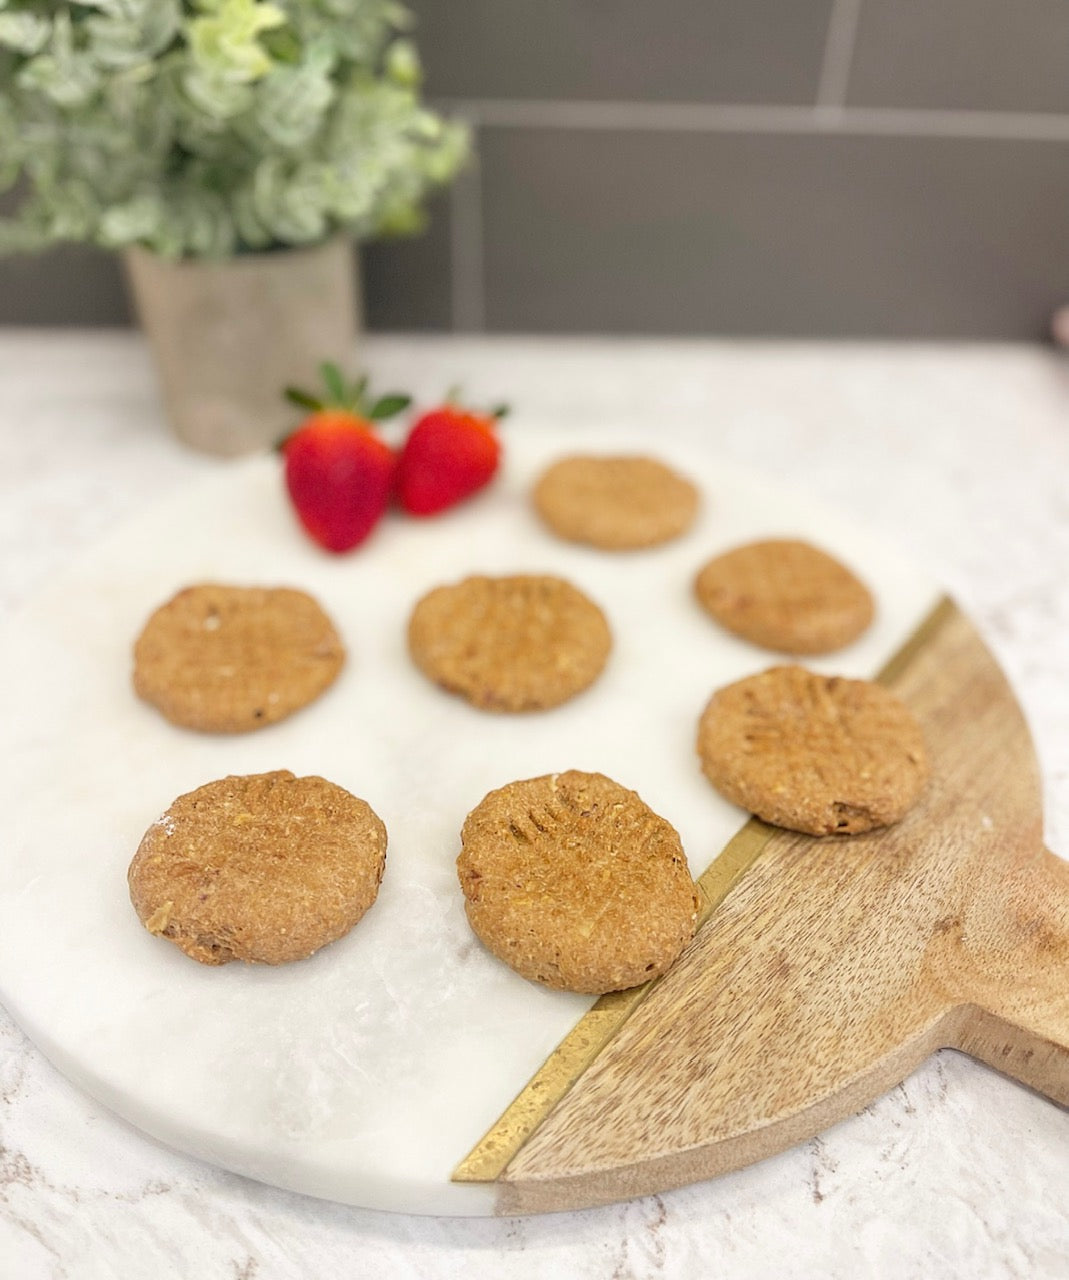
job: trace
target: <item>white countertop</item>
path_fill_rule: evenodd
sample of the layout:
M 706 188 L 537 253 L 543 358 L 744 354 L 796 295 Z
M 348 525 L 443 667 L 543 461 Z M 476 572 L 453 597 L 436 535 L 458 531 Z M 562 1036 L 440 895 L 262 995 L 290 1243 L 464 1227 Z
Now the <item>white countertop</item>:
M 325 1275 L 484 1278 L 566 1276 L 579 1280 L 699 1276 L 1066 1276 L 1069 1270 L 1069 1114 L 953 1051 L 939 1054 L 888 1096 L 808 1144 L 711 1183 L 584 1213 L 512 1220 L 429 1219 L 355 1210 L 272 1189 L 172 1153 L 120 1122 L 61 1078 L 0 1010 L 0 1276 L 24 1280 L 109 1277 L 233 1277 L 238 1280 Z M 794 484 L 915 557 L 958 598 L 1006 669 L 1031 724 L 1045 784 L 1047 842 L 1069 856 L 1069 362 L 1054 353 L 1026 347 L 904 346 L 381 337 L 368 342 L 365 363 L 379 387 L 405 386 L 428 400 L 459 382 L 476 401 L 510 400 L 518 413 L 551 421 L 648 428 L 652 449 L 662 433 L 702 439 L 725 457 Z M 0 623 L 85 544 L 217 464 L 175 445 L 163 426 L 144 345 L 130 334 L 0 332 Z

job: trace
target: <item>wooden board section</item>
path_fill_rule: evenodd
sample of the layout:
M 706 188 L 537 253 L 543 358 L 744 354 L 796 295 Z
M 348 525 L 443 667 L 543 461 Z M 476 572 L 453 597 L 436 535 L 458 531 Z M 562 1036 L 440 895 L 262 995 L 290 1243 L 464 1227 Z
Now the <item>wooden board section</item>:
M 910 705 L 924 725 L 933 763 L 933 781 L 922 804 L 895 828 L 863 836 L 815 839 L 750 824 L 745 867 L 708 875 L 726 881 L 725 896 L 673 971 L 640 993 L 601 1001 L 569 1038 L 578 1054 L 551 1062 L 458 1170 L 459 1178 L 497 1180 L 499 1213 L 571 1209 L 654 1192 L 717 1175 L 782 1150 L 856 1111 L 897 1083 L 938 1047 L 960 1048 L 1061 1103 L 1069 1105 L 1069 865 L 1044 850 L 1037 770 L 1027 727 L 1004 677 L 967 619 L 948 601 L 882 678 Z

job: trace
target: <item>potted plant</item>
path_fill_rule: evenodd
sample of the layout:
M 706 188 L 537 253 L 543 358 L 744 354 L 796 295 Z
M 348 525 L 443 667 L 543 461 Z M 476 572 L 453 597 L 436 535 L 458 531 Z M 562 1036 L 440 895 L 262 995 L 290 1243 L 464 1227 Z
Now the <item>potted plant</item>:
M 419 230 L 426 191 L 451 179 L 466 154 L 466 132 L 427 109 L 420 100 L 419 66 L 404 8 L 391 0 L 82 0 L 78 3 L 0 0 L 0 189 L 18 183 L 24 195 L 14 216 L 0 225 L 0 251 L 28 251 L 67 239 L 89 242 L 123 252 L 137 310 L 152 346 L 170 419 L 180 437 L 219 454 L 244 452 L 279 435 L 279 387 L 307 379 L 324 359 L 351 360 L 357 313 L 351 246 L 363 238 Z

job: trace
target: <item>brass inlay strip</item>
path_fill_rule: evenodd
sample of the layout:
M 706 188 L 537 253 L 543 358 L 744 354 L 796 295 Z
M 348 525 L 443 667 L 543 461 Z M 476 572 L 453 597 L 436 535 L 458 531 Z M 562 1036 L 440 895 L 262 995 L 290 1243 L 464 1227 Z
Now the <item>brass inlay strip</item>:
M 509 1163 L 658 983 L 659 978 L 638 987 L 601 996 L 569 1032 L 499 1118 L 452 1173 L 453 1182 L 496 1182 Z M 778 829 L 752 817 L 735 835 L 696 881 L 703 902 L 695 928 L 699 930 L 757 859 Z M 920 650 L 955 612 L 954 603 L 944 596 L 914 632 L 882 668 L 875 679 L 884 684 L 892 683 Z
M 943 596 L 911 635 L 903 644 L 887 661 L 875 677 L 876 681 L 885 685 L 892 684 L 911 664 L 919 651 L 926 646 L 931 640 L 958 612 L 956 604 L 948 597 Z

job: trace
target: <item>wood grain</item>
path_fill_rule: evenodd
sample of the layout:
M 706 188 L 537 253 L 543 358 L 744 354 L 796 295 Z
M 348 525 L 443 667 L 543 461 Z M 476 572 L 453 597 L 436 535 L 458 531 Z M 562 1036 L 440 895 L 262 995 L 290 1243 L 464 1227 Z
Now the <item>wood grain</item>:
M 1026 725 L 1004 677 L 967 619 L 946 603 L 917 642 L 883 676 L 922 720 L 933 761 L 933 780 L 921 805 L 895 828 L 862 836 L 815 838 L 775 831 L 671 972 L 648 990 L 592 1061 L 576 1076 L 498 1176 L 501 1213 L 577 1208 L 667 1189 L 753 1162 L 815 1134 L 894 1086 L 939 1046 L 958 1047 L 1062 1103 L 1069 1104 L 1069 866 L 1044 850 L 1037 769 Z

